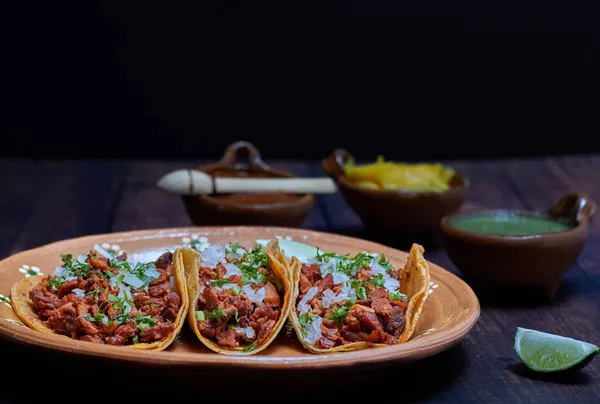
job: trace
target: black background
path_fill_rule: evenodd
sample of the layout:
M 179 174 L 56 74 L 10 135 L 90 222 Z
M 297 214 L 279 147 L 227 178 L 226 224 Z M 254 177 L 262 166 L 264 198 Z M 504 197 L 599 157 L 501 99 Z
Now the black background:
M 457 3 L 410 5 L 357 1 L 308 3 L 288 1 L 272 3 L 217 1 L 154 4 L 150 3 L 80 1 L 68 3 L 51 2 L 19 3 L 4 11 L 3 83 L 4 113 L 1 136 L 12 141 L 0 149 L 1 156 L 67 157 L 216 158 L 228 143 L 241 139 L 254 142 L 267 157 L 322 158 L 335 147 L 344 147 L 358 157 L 374 158 L 377 153 L 394 159 L 445 158 L 486 158 L 599 151 L 598 34 L 597 13 L 576 3 L 511 4 L 488 2 L 466 6 Z

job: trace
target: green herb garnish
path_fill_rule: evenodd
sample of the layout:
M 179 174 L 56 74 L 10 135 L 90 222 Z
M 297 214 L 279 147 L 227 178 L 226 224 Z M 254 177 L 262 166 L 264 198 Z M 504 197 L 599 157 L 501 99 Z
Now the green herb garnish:
M 402 298 L 406 298 L 408 297 L 404 294 L 400 292 L 396 292 L 390 291 L 389 294 L 390 298 L 395 301 L 401 300 Z
M 371 278 L 366 281 L 367 285 L 369 283 L 373 283 L 377 288 L 381 288 L 384 287 L 385 281 L 383 274 L 378 274 L 378 275 Z
M 352 287 L 356 292 L 358 298 L 362 300 L 363 300 L 367 298 L 366 293 L 366 289 L 362 285 L 361 281 L 357 279 L 351 279 L 349 282 L 350 287 Z
M 223 312 L 219 305 L 217 306 L 214 311 L 215 312 L 204 311 L 204 315 L 208 318 L 214 319 L 218 320 L 216 321 L 220 323 L 223 317 L 227 317 L 227 314 Z
M 246 352 L 254 350 L 257 344 L 257 341 L 254 342 L 250 345 L 244 348 L 243 351 L 244 352 Z
M 157 321 L 156 319 L 149 315 L 139 315 L 137 316 L 132 316 L 131 315 L 130 320 L 134 322 L 142 332 L 147 329 L 155 325 L 156 325 Z
M 133 336 L 132 341 L 133 344 L 138 344 L 139 342 L 139 337 L 140 336 L 137 335 Z
M 221 287 L 226 284 L 231 283 L 232 283 L 229 279 L 223 278 L 224 279 L 212 280 L 210 282 L 213 286 L 220 287 Z
M 65 282 L 66 282 L 66 278 L 64 277 L 55 277 L 51 279 L 48 282 L 49 285 L 54 288 L 57 289 Z
M 391 263 L 388 261 L 387 260 L 384 254 L 382 253 L 379 261 L 379 265 L 380 265 L 389 272 L 393 271 L 393 267 Z
M 333 312 L 332 316 L 328 318 L 328 320 L 337 322 L 343 324 L 345 319 L 347 316 L 350 308 L 356 303 L 356 299 L 350 299 L 342 306 L 336 306 L 332 308 L 332 312 Z
M 225 249 L 226 255 L 230 255 L 237 254 L 237 251 L 242 248 L 241 247 L 239 243 L 235 242 L 236 243 L 231 243 L 227 245 L 226 245 Z
M 306 329 L 307 325 L 313 322 L 315 316 L 313 316 L 308 312 L 299 316 L 299 323 L 301 324 L 303 337 L 307 337 L 307 333 Z

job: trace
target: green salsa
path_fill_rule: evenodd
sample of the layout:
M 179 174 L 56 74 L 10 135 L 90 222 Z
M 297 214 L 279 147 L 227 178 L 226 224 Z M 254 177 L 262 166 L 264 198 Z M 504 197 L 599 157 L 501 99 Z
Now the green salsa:
M 573 229 L 568 223 L 550 218 L 544 215 L 525 215 L 517 213 L 505 212 L 491 212 L 487 213 L 458 217 L 452 220 L 452 226 L 462 230 L 485 234 L 503 236 L 527 236 L 563 232 Z

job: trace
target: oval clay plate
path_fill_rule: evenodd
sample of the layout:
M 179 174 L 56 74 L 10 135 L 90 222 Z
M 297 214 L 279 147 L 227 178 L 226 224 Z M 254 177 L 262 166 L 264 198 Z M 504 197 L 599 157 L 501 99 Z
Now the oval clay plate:
M 166 249 L 173 249 L 178 246 L 203 242 L 224 243 L 235 241 L 248 248 L 253 248 L 254 239 L 281 236 L 318 246 L 321 250 L 343 254 L 354 254 L 364 251 L 384 253 L 395 267 L 404 265 L 408 253 L 368 241 L 332 234 L 299 229 L 268 227 L 191 227 L 136 231 L 89 236 L 58 242 L 16 254 L 0 262 L 0 332 L 10 338 L 24 343 L 72 353 L 143 363 L 211 367 L 277 368 L 281 369 L 300 368 L 331 368 L 354 365 L 377 365 L 406 362 L 420 359 L 440 352 L 459 342 L 477 321 L 480 311 L 478 299 L 470 287 L 453 274 L 430 262 L 431 281 L 428 299 L 422 312 L 417 329 L 409 341 L 398 345 L 351 352 L 324 354 L 310 354 L 302 348 L 291 328 L 285 326 L 278 338 L 265 350 L 255 355 L 236 357 L 216 354 L 204 347 L 188 327 L 186 322 L 180 335 L 170 347 L 163 351 L 146 351 L 116 346 L 102 345 L 51 335 L 46 335 L 30 329 L 21 323 L 10 306 L 10 288 L 14 283 L 27 276 L 52 273 L 55 267 L 61 264 L 60 254 L 70 253 L 75 255 L 88 252 L 96 243 L 116 251 L 125 251 L 130 255 L 140 253 L 159 254 Z

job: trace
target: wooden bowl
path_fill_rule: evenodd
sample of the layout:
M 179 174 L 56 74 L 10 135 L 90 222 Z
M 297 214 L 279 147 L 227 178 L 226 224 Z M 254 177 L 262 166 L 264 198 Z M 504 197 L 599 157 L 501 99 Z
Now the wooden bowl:
M 468 180 L 458 172 L 451 180 L 451 188 L 443 192 L 423 191 L 383 190 L 365 188 L 355 185 L 345 177 L 343 166 L 352 157 L 346 150 L 338 149 L 322 161 L 323 168 L 336 183 L 345 200 L 360 218 L 367 229 L 382 233 L 424 234 L 431 235 L 439 230 L 440 221 L 444 216 L 458 211 L 466 197 L 468 188 Z
M 216 225 L 256 225 L 294 227 L 300 227 L 305 220 L 314 202 L 314 194 L 266 194 L 254 193 L 252 194 L 231 194 L 182 196 L 188 215 L 194 224 L 199 226 Z M 292 173 L 273 169 L 264 162 L 258 149 L 250 143 L 241 141 L 232 144 L 227 148 L 221 160 L 215 163 L 194 168 L 209 174 L 214 177 L 295 177 Z M 248 162 L 244 163 L 237 160 L 242 154 L 246 154 Z
M 543 213 L 552 218 L 566 219 L 573 226 L 571 230 L 531 236 L 499 236 L 466 231 L 452 225 L 455 218 L 484 213 L 539 215 L 540 212 L 517 210 L 482 210 L 465 213 L 458 213 L 444 217 L 441 222 L 442 236 L 449 258 L 468 278 L 485 286 L 496 286 L 539 291 L 548 298 L 552 299 L 564 275 L 575 263 L 586 242 L 589 223 L 594 216 L 596 204 L 584 195 L 573 193 L 564 196 L 550 209 Z

